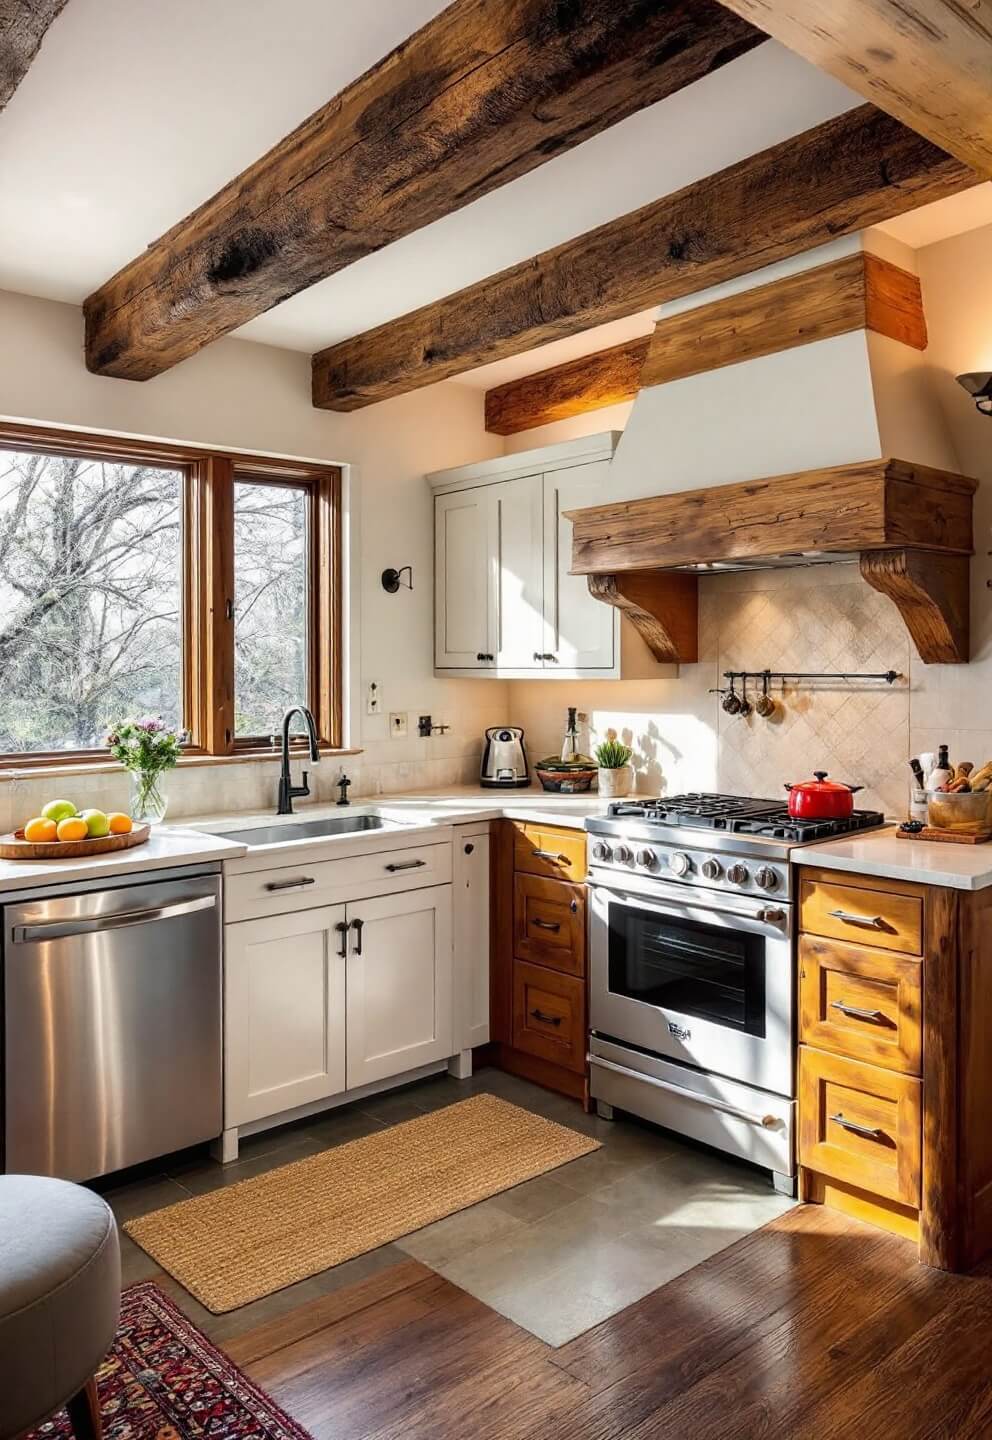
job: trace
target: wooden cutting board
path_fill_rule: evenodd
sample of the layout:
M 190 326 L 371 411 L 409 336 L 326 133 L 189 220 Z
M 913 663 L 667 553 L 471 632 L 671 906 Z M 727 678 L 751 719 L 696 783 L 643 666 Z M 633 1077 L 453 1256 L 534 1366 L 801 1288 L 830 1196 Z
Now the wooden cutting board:
M 933 827 L 925 827 L 917 832 L 897 831 L 898 838 L 932 841 L 940 843 L 952 843 L 972 845 L 988 842 L 992 837 L 992 830 L 986 830 L 976 833 L 961 833 Z
M 31 842 L 24 840 L 23 829 L 0 836 L 0 859 L 33 861 L 42 860 L 71 860 L 126 850 L 142 844 L 149 839 L 151 828 L 149 824 L 136 824 L 129 833 L 75 841 Z

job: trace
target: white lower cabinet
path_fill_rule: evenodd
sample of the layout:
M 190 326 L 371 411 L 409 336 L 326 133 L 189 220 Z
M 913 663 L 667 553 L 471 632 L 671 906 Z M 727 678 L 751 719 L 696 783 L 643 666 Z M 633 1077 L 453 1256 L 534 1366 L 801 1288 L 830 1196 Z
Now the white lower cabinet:
M 348 907 L 349 947 L 347 962 L 347 1089 L 356 1088 L 450 1056 L 453 1052 L 452 911 L 450 885 L 365 900 Z
M 346 1088 L 346 960 L 344 954 L 346 906 L 338 905 L 225 926 L 225 1130 L 333 1096 Z

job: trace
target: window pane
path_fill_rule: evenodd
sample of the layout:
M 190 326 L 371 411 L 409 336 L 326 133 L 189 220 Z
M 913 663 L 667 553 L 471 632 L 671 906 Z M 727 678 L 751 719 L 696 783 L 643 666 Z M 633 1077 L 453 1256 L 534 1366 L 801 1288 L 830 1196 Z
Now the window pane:
M 85 458 L 0 450 L 0 753 L 102 747 L 110 723 L 131 714 L 159 713 L 172 726 L 182 724 L 182 472 Z
M 277 732 L 288 706 L 308 702 L 308 496 L 305 489 L 259 483 L 237 482 L 235 486 L 235 735 L 241 738 L 267 736 Z

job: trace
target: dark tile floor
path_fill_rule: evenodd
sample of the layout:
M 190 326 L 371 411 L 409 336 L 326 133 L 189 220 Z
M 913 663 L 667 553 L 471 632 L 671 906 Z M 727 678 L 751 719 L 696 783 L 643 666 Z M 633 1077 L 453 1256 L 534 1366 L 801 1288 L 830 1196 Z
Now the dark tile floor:
M 183 1157 L 104 1192 L 119 1221 L 243 1180 L 481 1092 L 492 1093 L 600 1139 L 600 1150 L 383 1247 L 228 1314 L 213 1317 L 125 1235 L 121 1235 L 124 1284 L 153 1278 L 209 1336 L 219 1343 L 329 1291 L 347 1286 L 409 1254 L 556 1347 L 782 1213 L 793 1203 L 775 1193 L 767 1175 L 625 1117 L 609 1123 L 584 1114 L 577 1104 L 500 1071 L 484 1069 L 466 1083 L 440 1076 L 244 1141 L 238 1163 L 224 1168 L 204 1154 Z

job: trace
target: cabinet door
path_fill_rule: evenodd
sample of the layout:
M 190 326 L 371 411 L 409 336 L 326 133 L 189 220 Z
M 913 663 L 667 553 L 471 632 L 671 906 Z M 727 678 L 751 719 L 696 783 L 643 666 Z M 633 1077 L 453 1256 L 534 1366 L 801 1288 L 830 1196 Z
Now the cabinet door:
M 435 497 L 435 665 L 440 668 L 469 668 L 483 670 L 495 663 L 496 641 L 496 537 L 490 488 L 484 487 Z
M 541 671 L 544 644 L 542 476 L 532 475 L 490 486 L 497 540 L 498 570 L 498 628 L 497 663 L 503 669 Z
M 452 1008 L 452 906 L 450 885 L 357 902 L 348 906 L 349 950 L 347 961 L 347 1083 L 349 1090 L 450 1056 L 454 1052 Z
M 335 927 L 345 924 L 345 907 L 340 905 L 225 926 L 225 1128 L 230 1128 L 340 1093 L 345 1087 L 345 991 L 346 959 L 341 953 L 347 935 Z
M 453 902 L 455 1021 L 455 1050 L 466 1049 L 488 1043 L 490 1036 L 490 933 L 489 869 L 490 859 L 488 830 L 456 834 L 453 861 Z
M 611 671 L 620 658 L 615 654 L 619 628 L 614 608 L 591 597 L 585 576 L 571 576 L 572 523 L 562 517 L 565 511 L 604 502 L 609 462 L 600 461 L 543 475 L 545 556 L 544 601 L 544 639 L 541 649 L 555 658 L 545 666 L 596 671 Z

